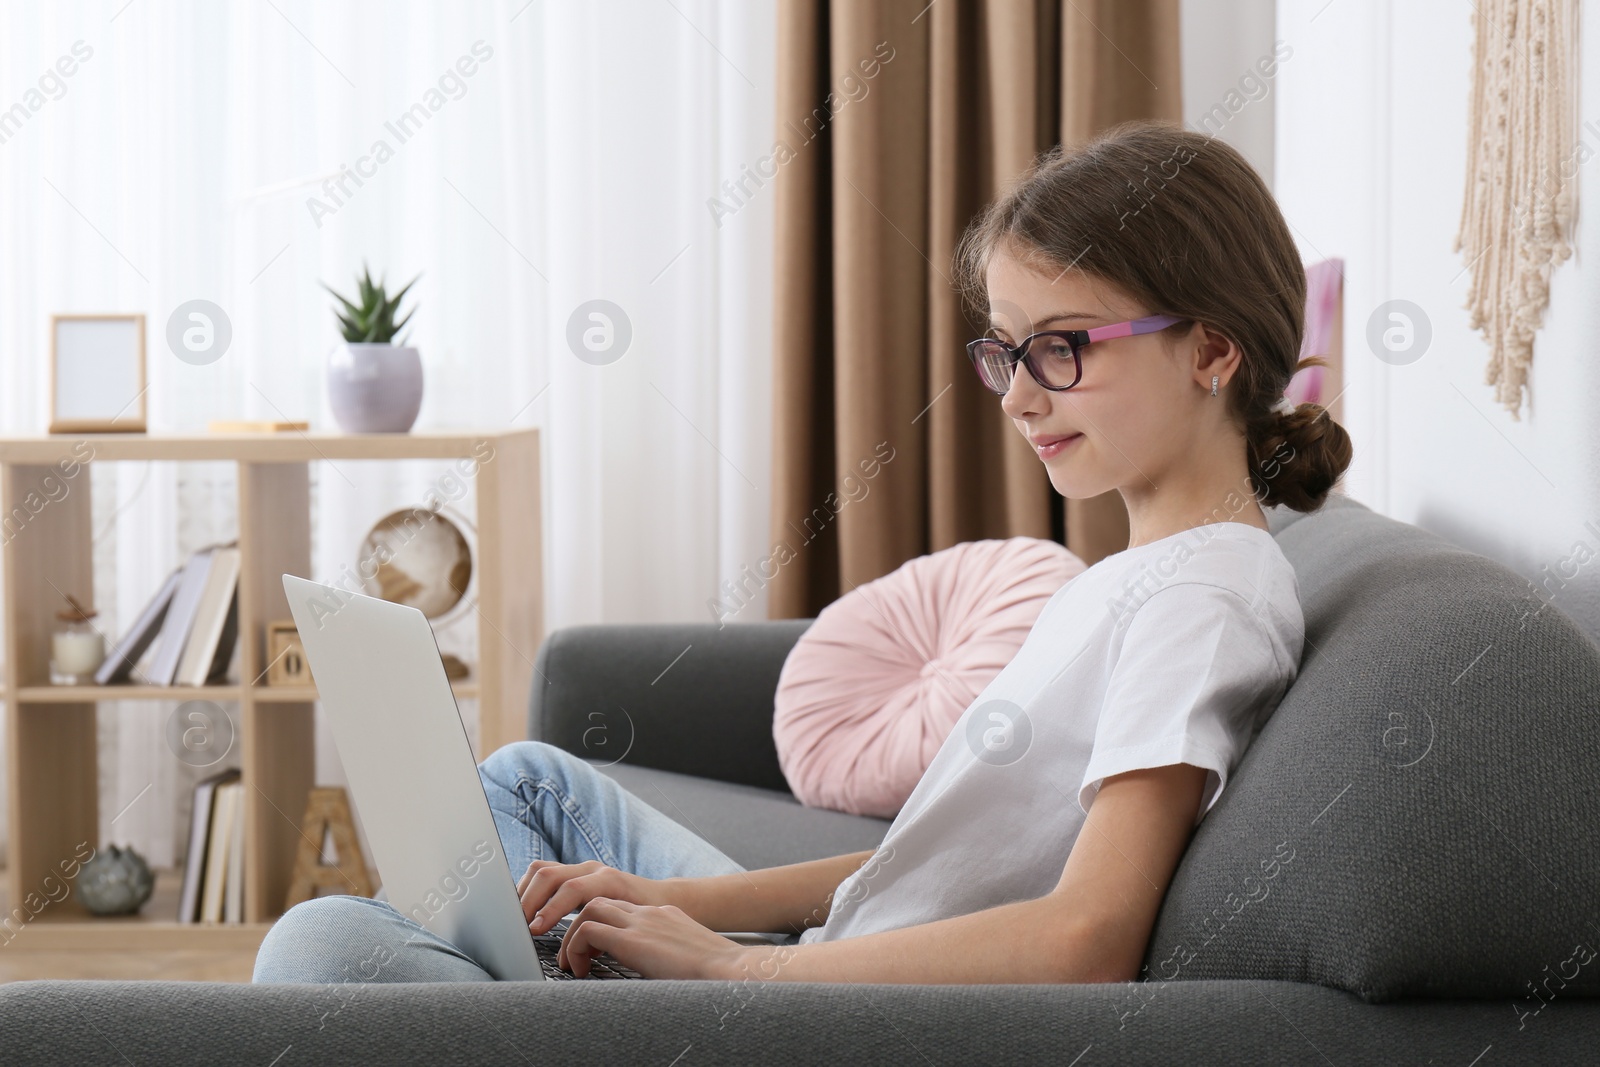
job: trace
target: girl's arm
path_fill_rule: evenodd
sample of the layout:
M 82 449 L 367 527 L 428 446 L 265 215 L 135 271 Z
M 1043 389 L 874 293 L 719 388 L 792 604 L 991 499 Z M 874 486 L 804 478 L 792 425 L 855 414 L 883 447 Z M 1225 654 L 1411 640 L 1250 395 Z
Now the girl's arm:
M 1056 888 L 1045 896 L 921 925 L 832 941 L 786 946 L 744 948 L 726 977 L 799 981 L 913 983 L 1121 982 L 1136 979 L 1166 889 L 1192 834 L 1207 771 L 1203 768 L 1179 764 L 1107 776 L 1091 806 Z
M 706 928 L 719 931 L 800 932 L 809 927 L 823 925 L 830 911 L 832 895 L 840 883 L 873 856 L 873 849 L 861 852 L 754 871 L 701 878 L 670 878 L 662 881 L 663 896 Z

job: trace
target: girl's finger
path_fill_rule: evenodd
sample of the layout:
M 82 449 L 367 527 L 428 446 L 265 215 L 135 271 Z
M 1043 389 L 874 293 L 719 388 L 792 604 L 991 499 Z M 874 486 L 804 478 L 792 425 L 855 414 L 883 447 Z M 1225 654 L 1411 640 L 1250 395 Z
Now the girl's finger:
M 589 959 L 605 951 L 604 946 L 596 944 L 596 936 L 609 942 L 609 931 L 629 924 L 634 906 L 623 901 L 600 897 L 591 900 L 569 926 L 562 940 L 556 963 L 581 978 L 587 974 Z M 572 963 L 576 957 L 584 961 L 583 971 L 579 972 Z
M 519 896 L 523 893 L 531 882 L 532 877 L 539 870 L 545 867 L 559 865 L 557 861 L 547 860 L 536 860 L 531 862 L 527 869 L 518 881 L 517 888 Z
M 596 865 L 593 869 L 566 879 L 543 901 L 524 900 L 524 914 L 528 916 L 530 929 L 538 934 L 567 914 L 580 908 L 590 899 L 604 897 L 622 903 L 622 899 L 609 897 L 607 893 L 619 891 L 616 887 L 607 888 L 607 882 L 615 879 L 616 871 L 607 872 L 612 877 L 593 880 L 605 871 L 604 865 Z M 580 880 L 586 884 L 579 885 Z
M 569 879 L 561 884 L 549 897 L 537 906 L 530 918 L 530 930 L 536 925 L 541 928 L 535 932 L 543 932 L 543 928 L 553 924 L 557 920 L 585 903 L 581 895 L 584 887 L 576 886 L 577 879 Z

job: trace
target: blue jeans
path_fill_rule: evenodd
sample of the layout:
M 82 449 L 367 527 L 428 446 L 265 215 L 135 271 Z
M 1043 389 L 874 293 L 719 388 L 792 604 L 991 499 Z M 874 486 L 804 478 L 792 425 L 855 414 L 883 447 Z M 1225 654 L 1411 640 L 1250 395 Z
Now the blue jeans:
M 647 878 L 704 877 L 740 872 L 746 869 L 690 830 L 649 805 L 579 757 L 543 742 L 525 741 L 504 746 L 479 764 L 479 773 L 513 877 L 518 879 L 537 858 L 572 863 L 594 860 Z M 268 931 L 256 958 L 252 981 L 312 983 L 493 981 L 492 976 L 450 943 L 383 901 L 348 894 L 312 898 L 289 909 Z

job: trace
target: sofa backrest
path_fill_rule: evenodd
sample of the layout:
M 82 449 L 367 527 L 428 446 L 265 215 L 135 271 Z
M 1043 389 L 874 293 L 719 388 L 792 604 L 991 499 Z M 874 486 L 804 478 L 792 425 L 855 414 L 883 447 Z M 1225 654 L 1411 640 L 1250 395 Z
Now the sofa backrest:
M 1314 514 L 1270 516 L 1279 544 L 1296 570 L 1306 625 L 1305 654 L 1296 680 L 1243 758 L 1227 790 L 1198 828 L 1165 898 L 1146 956 L 1144 980 L 1260 978 L 1308 982 L 1350 990 L 1371 1002 L 1413 996 L 1505 997 L 1533 1012 L 1554 997 L 1600 994 L 1600 850 L 1596 844 L 1600 818 L 1600 651 L 1575 623 L 1508 568 L 1339 495 Z

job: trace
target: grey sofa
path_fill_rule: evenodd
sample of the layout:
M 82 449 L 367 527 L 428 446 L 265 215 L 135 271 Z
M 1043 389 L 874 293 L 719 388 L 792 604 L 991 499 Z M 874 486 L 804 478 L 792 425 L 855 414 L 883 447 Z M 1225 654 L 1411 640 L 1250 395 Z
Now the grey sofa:
M 1504 567 L 1338 496 L 1311 516 L 1272 510 L 1273 531 L 1297 571 L 1308 628 L 1302 671 L 1194 838 L 1166 897 L 1139 982 L 1085 986 L 977 986 L 660 982 L 365 986 L 322 1029 L 323 987 L 47 981 L 0 986 L 0 1064 L 590 1063 L 600 1057 L 661 1065 L 779 1063 L 1510 1064 L 1594 1062 L 1600 1035 L 1600 848 L 1600 650 L 1565 616 Z M 886 823 L 800 807 L 785 788 L 770 733 L 773 688 L 786 653 L 807 622 L 582 627 L 553 632 L 541 651 L 529 718 L 532 735 L 575 751 L 751 868 L 873 847 Z

